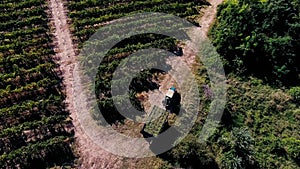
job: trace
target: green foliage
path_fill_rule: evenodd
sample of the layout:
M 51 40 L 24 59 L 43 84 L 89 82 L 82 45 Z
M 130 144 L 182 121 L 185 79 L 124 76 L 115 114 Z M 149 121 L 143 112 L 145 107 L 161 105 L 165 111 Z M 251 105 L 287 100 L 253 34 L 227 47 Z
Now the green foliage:
M 217 168 L 217 166 L 214 160 L 213 155 L 209 149 L 207 145 L 200 143 L 197 141 L 197 137 L 191 134 L 188 134 L 186 138 L 185 138 L 175 147 L 170 151 L 166 153 L 168 154 L 167 159 L 167 160 L 176 165 L 187 168 L 188 167 L 197 168 L 201 167 L 206 168 L 213 168 L 211 169 Z
M 219 138 L 218 143 L 220 147 L 220 154 L 219 152 L 220 164 L 221 168 L 232 169 L 243 168 L 241 169 L 249 168 L 253 168 L 255 163 L 255 160 L 253 159 L 254 151 L 254 140 L 252 136 L 250 134 L 249 130 L 245 128 L 233 128 L 233 130 L 229 133 L 224 133 L 220 139 Z
M 223 129 L 220 129 L 220 133 L 215 135 L 214 139 L 219 140 L 217 144 L 212 144 L 220 167 L 223 168 L 246 168 L 250 166 L 256 166 L 252 168 L 299 168 L 299 146 L 298 142 L 300 137 L 299 132 L 299 87 L 293 87 L 287 92 L 281 89 L 275 89 L 265 84 L 265 82 L 282 85 L 295 86 L 299 86 L 300 63 L 298 46 L 300 45 L 300 38 L 299 34 L 300 26 L 300 5 L 298 0 L 228 0 L 219 6 L 217 19 L 213 27 L 210 32 L 210 36 L 217 50 L 223 57 L 226 71 L 239 76 L 243 76 L 243 78 L 237 77 L 230 77 L 228 81 L 229 87 L 227 92 L 228 100 L 222 120 Z M 247 140 L 251 139 L 242 132 L 234 132 L 235 127 L 247 127 L 251 133 L 253 140 L 251 144 Z M 257 78 L 249 77 L 247 75 L 252 75 Z M 248 166 L 245 164 L 252 164 Z
M 280 81 L 285 84 L 290 85 L 299 83 L 299 76 L 300 72 L 299 63 L 299 50 L 297 49 L 300 44 L 300 38 L 299 34 L 300 26 L 300 6 L 298 0 L 271 0 L 263 1 L 255 0 L 251 1 L 247 0 L 228 0 L 218 8 L 218 14 L 217 21 L 210 34 L 218 52 L 224 57 L 226 65 L 225 66 L 227 70 L 238 74 L 252 74 L 260 78 L 271 82 Z
M 224 153 L 221 159 L 221 168 L 228 169 L 245 169 L 244 165 L 243 164 L 242 158 L 237 156 L 236 157 L 236 152 L 232 151 L 229 151 Z
M 236 155 L 238 154 L 238 149 L 242 150 L 245 148 L 247 148 L 246 136 L 240 137 L 238 132 L 233 133 L 233 128 L 238 127 L 247 127 L 251 133 L 253 140 L 252 148 L 250 148 L 253 152 L 251 156 L 255 161 L 254 166 L 262 168 L 282 168 L 283 166 L 289 168 L 297 168 L 297 161 L 299 149 L 298 145 L 300 125 L 299 116 L 299 107 L 297 103 L 292 100 L 291 96 L 284 92 L 284 90 L 272 88 L 262 83 L 262 81 L 255 78 L 251 78 L 247 81 L 239 81 L 232 77 L 228 81 L 229 88 L 227 92 L 228 100 L 224 114 L 227 117 L 222 119 L 222 127 L 215 137 L 221 139 L 214 139 L 213 142 L 219 140 L 216 144 L 212 144 L 214 148 L 219 164 L 222 165 L 222 159 L 226 159 L 228 157 L 237 157 L 235 161 L 239 158 L 242 158 L 242 165 L 248 160 Z M 235 136 L 246 139 L 238 139 L 241 141 L 236 142 Z M 244 154 L 241 150 L 239 153 Z
M 288 92 L 294 99 L 296 101 L 300 101 L 300 87 L 292 87 Z
M 283 139 L 283 145 L 284 145 L 287 152 L 291 157 L 295 159 L 295 161 L 300 161 L 300 139 L 293 138 L 291 137 L 292 138 L 287 138 Z
M 45 10 L 47 9 L 46 2 L 41 0 L 29 0 L 27 1 L 5 1 L 0 4 L 1 13 L 0 34 L 0 168 L 45 168 L 54 166 L 56 164 L 62 164 L 66 162 L 71 162 L 75 159 L 70 144 L 72 141 L 73 133 L 72 124 L 63 102 L 64 98 L 61 87 L 61 79 L 56 72 L 57 66 L 52 59 L 54 53 L 52 43 L 52 39 L 48 22 L 48 16 Z
M 107 0 L 99 2 L 81 0 L 79 1 L 68 1 L 68 8 L 70 11 L 69 15 L 73 22 L 74 32 L 81 44 L 85 41 L 102 25 L 115 19 L 116 19 L 133 14 L 144 12 L 161 12 L 173 14 L 177 16 L 184 17 L 191 21 L 191 22 L 195 23 L 195 20 L 188 18 L 193 18 L 190 16 L 199 15 L 198 8 L 202 5 L 209 4 L 204 0 L 197 1 L 193 0 L 181 1 L 172 0 L 166 1 L 167 0 L 133 1 L 126 0 L 124 1 L 116 1 L 112 2 Z

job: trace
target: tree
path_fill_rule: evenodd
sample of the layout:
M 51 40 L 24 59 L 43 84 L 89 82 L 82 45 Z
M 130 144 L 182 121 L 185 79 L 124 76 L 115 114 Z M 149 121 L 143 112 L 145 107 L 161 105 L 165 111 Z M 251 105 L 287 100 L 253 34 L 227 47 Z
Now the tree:
M 197 137 L 191 134 L 188 134 L 179 144 L 166 154 L 168 154 L 169 155 L 165 158 L 169 160 L 170 160 L 174 163 L 183 167 L 188 168 L 186 167 L 199 168 L 212 168 L 210 169 L 218 168 L 212 154 L 205 144 L 202 144 L 197 141 L 198 139 Z
M 221 146 L 220 151 L 218 156 L 219 165 L 221 168 L 232 169 L 245 169 L 252 168 L 256 165 L 255 163 L 253 147 L 253 141 L 254 141 L 248 129 L 246 128 L 233 128 L 231 132 L 227 132 L 218 140 L 218 144 Z
M 217 20 L 210 33 L 213 43 L 216 47 L 218 52 L 224 57 L 225 65 L 225 69 L 232 72 L 246 75 L 251 74 L 270 82 L 275 81 L 288 85 L 294 85 L 300 82 L 299 78 L 300 70 L 299 64 L 300 60 L 298 47 L 300 44 L 300 36 L 298 32 L 300 31 L 300 6 L 298 0 L 269 0 L 265 1 L 257 0 L 228 0 L 219 7 Z

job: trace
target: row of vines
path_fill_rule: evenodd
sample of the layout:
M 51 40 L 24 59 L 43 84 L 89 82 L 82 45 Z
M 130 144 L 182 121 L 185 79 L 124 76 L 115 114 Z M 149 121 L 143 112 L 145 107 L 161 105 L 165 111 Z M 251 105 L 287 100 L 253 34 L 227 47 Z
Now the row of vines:
M 73 137 L 73 132 L 71 120 L 63 102 L 64 96 L 62 90 L 61 79 L 58 75 L 58 67 L 53 60 L 54 53 L 48 20 L 46 1 L 38 0 L 28 0 L 24 1 L 18 0 L 3 0 L 0 5 L 0 106 L 0 168 L 44 168 L 63 164 L 72 161 L 74 157 L 70 144 Z
M 83 0 L 77 1 L 69 1 L 67 5 L 69 10 L 69 16 L 72 20 L 72 24 L 74 29 L 74 33 L 78 40 L 82 43 L 86 41 L 92 34 L 96 32 L 99 27 L 116 19 L 130 15 L 143 12 L 162 12 L 172 14 L 189 19 L 192 22 L 197 23 L 192 18 L 198 15 L 201 5 L 207 4 L 207 2 L 203 0 L 199 1 L 192 0 L 184 1 L 178 1 L 172 0 L 168 1 L 162 0 L 135 1 L 124 0 L 120 1 L 103 1 Z
M 119 32 L 113 32 L 109 30 L 105 31 L 104 25 L 108 24 L 119 18 L 142 12 L 161 12 L 175 15 L 187 19 L 196 25 L 196 18 L 199 14 L 200 7 L 208 3 L 205 1 L 197 1 L 193 0 L 183 1 L 176 1 L 172 0 L 168 1 L 162 0 L 134 1 L 123 0 L 121 1 L 112 1 L 108 0 L 102 1 L 83 0 L 77 1 L 74 0 L 67 3 L 70 17 L 72 21 L 72 27 L 75 37 L 74 41 L 79 44 L 79 48 L 102 26 L 102 32 L 110 33 L 111 38 L 123 34 L 131 27 L 123 28 L 124 25 L 120 25 L 122 28 Z M 117 111 L 114 106 L 110 90 L 112 75 L 122 60 L 137 51 L 142 49 L 157 48 L 173 51 L 176 47 L 176 40 L 173 38 L 155 34 L 142 34 L 133 36 L 123 40 L 112 48 L 105 56 L 101 64 L 99 65 L 98 70 L 87 70 L 90 71 L 97 71 L 98 75 L 96 79 L 96 93 L 99 99 L 98 102 L 104 116 L 109 123 L 113 123 L 124 119 Z M 148 70 L 150 71 L 145 71 L 133 80 L 130 86 L 131 91 L 132 101 L 138 109 L 142 108 L 134 97 L 137 92 L 148 90 L 156 86 L 149 80 L 152 73 L 157 72 L 154 70 Z M 100 56 L 104 54 L 100 51 L 91 57 L 87 56 L 86 58 L 86 62 L 91 62 L 96 55 Z M 139 25 L 144 22 L 143 20 L 135 21 L 131 21 L 128 23 L 134 26 Z M 175 22 L 171 29 L 164 32 L 170 32 L 174 29 L 182 27 L 183 26 Z M 100 43 L 107 43 L 110 39 L 108 38 L 99 42 Z M 148 56 L 141 56 L 144 60 Z M 145 25 L 148 24 L 146 18 L 145 20 Z M 156 22 L 162 22 L 159 18 Z

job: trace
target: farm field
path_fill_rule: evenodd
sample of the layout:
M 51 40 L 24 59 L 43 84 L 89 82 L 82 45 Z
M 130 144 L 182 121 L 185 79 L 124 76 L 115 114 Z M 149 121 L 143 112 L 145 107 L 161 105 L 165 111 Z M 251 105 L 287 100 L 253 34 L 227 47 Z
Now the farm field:
M 72 161 L 74 157 L 71 146 L 73 132 L 71 119 L 69 117 L 69 112 L 65 109 L 63 87 L 59 75 L 58 66 L 53 60 L 54 53 L 53 48 L 53 41 L 49 24 L 47 2 L 39 0 L 19 1 L 6 0 L 1 2 L 0 7 L 0 91 L 0 168 L 44 168 L 56 165 L 60 165 Z
M 71 30 L 73 34 L 73 42 L 81 49 L 84 42 L 101 27 L 112 22 L 116 19 L 136 13 L 147 12 L 161 12 L 173 14 L 187 19 L 196 25 L 199 18 L 201 8 L 208 4 L 206 1 L 164 1 L 160 0 L 156 1 L 101 1 L 82 1 L 70 1 L 66 4 L 68 11 L 69 9 L 68 15 L 71 20 Z M 125 120 L 114 107 L 113 100 L 110 91 L 110 82 L 113 73 L 122 60 L 123 59 L 137 51 L 142 49 L 153 48 L 158 48 L 173 51 L 176 46 L 176 40 L 172 38 L 161 35 L 153 34 L 142 34 L 127 39 L 110 50 L 109 52 L 105 57 L 105 61 L 100 64 L 98 70 L 98 75 L 96 79 L 96 94 L 98 98 L 99 107 L 106 121 L 115 127 L 116 130 L 130 136 L 141 137 L 143 136 L 139 133 L 141 129 L 141 124 Z M 134 79 L 130 87 L 131 91 L 130 95 L 136 108 L 140 110 L 144 109 L 136 98 L 137 94 L 145 90 L 155 84 L 146 79 L 150 79 L 157 70 L 147 70 Z M 134 168 L 147 168 L 152 165 L 156 168 L 165 164 L 160 158 L 149 158 L 144 160 L 140 160 L 136 163 L 129 160 L 123 164 L 129 163 Z M 110 32 L 112 37 L 123 32 Z M 182 25 L 174 23 L 173 29 Z M 111 157 L 110 160 L 116 160 L 116 157 Z M 92 115 L 97 117 L 97 113 Z M 130 23 L 134 25 L 134 21 Z M 124 126 L 122 124 L 124 120 Z
M 98 28 L 111 22 L 116 19 L 136 13 L 145 12 L 161 12 L 173 14 L 181 17 L 186 18 L 196 24 L 199 17 L 201 6 L 209 4 L 204 1 L 166 1 L 162 0 L 152 1 L 113 1 L 115 2 L 107 1 L 89 1 L 83 0 L 81 1 L 68 1 L 67 6 L 69 11 L 68 15 L 71 19 L 72 23 L 71 27 L 74 37 L 74 42 L 78 45 L 80 50 L 82 45 L 91 35 L 95 33 Z M 104 109 L 104 115 L 109 123 L 113 123 L 122 117 L 115 112 L 109 90 L 110 80 L 112 78 L 112 74 L 121 61 L 123 59 L 132 54 L 132 53 L 141 49 L 156 48 L 165 49 L 171 51 L 176 47 L 176 40 L 172 38 L 161 35 L 153 34 L 144 34 L 135 36 L 125 40 L 124 44 L 121 43 L 113 48 L 109 52 L 105 57 L 106 62 L 100 64 L 98 71 L 99 73 L 96 82 L 96 96 L 105 95 L 99 99 L 99 106 Z M 134 85 L 139 81 L 143 81 L 143 85 L 151 85 L 151 83 L 141 79 L 147 77 L 152 76 L 152 72 L 147 71 L 137 78 L 131 87 L 133 90 L 132 96 L 136 95 L 136 92 L 140 92 L 146 89 L 147 87 Z M 111 37 L 118 33 L 122 34 L 122 32 L 112 32 Z M 174 22 L 174 28 L 179 27 L 181 25 L 176 26 Z M 137 103 L 137 107 L 141 106 Z
M 162 12 L 166 13 L 173 14 L 180 17 L 189 18 L 190 21 L 194 21 L 193 18 L 198 16 L 200 11 L 201 6 L 209 4 L 205 0 L 195 1 L 191 0 L 185 1 L 172 1 L 159 0 L 151 1 L 153 0 L 145 1 L 106 1 L 100 1 L 80 0 L 78 1 L 68 1 L 67 5 L 69 12 L 69 16 L 73 22 L 72 23 L 72 29 L 77 41 L 80 43 L 85 42 L 92 34 L 96 32 L 99 27 L 109 23 L 114 20 L 126 16 L 131 15 L 135 13 L 148 12 Z
M 124 169 L 164 169 L 187 168 L 236 169 L 271 169 L 275 168 L 286 169 L 300 169 L 300 69 L 299 64 L 300 26 L 300 5 L 298 0 L 182 0 L 71 0 L 1 0 L 0 6 L 0 169 L 63 169 L 68 168 L 77 169 Z M 184 18 L 196 26 L 189 34 L 194 41 L 199 34 L 207 34 L 221 58 L 225 71 L 227 88 L 225 109 L 213 135 L 204 143 L 199 141 L 203 125 L 212 121 L 206 121 L 215 97 L 211 90 L 213 85 L 208 75 L 207 68 L 193 49 L 190 41 L 183 42 L 168 36 L 153 33 L 141 34 L 126 38 L 110 49 L 98 67 L 89 69 L 89 64 L 94 62 L 93 57 L 103 55 L 102 50 L 82 58 L 80 53 L 86 43 L 99 28 L 104 28 L 101 33 L 111 38 L 92 42 L 96 44 L 107 42 L 132 29 L 129 25 L 143 24 L 149 26 L 148 20 L 127 20 L 131 23 L 114 32 L 105 26 L 113 24 L 120 18 L 144 12 L 158 12 L 170 14 Z M 179 93 L 181 101 L 177 108 L 190 107 L 199 112 L 195 122 L 186 137 L 178 144 L 171 149 L 161 154 L 145 158 L 129 158 L 115 155 L 97 145 L 91 137 L 86 133 L 86 129 L 81 120 L 79 111 L 85 112 L 83 104 L 75 105 L 81 93 L 76 93 L 80 88 L 73 83 L 78 79 L 74 66 L 78 64 L 88 65 L 83 73 L 88 75 L 91 71 L 98 72 L 94 81 L 97 104 L 109 127 L 126 136 L 134 138 L 148 137 L 149 132 L 156 136 L 171 126 L 192 122 L 178 120 L 178 113 L 165 111 L 162 102 L 165 98 L 165 93 L 172 85 Z M 182 86 L 167 72 L 155 69 L 144 69 L 132 79 L 128 87 L 124 78 L 114 79 L 114 74 L 119 66 L 130 57 L 133 62 L 141 60 L 146 63 L 151 62 L 149 53 L 134 55 L 138 51 L 150 48 L 163 49 L 176 55 L 166 60 L 160 59 L 156 62 L 167 63 L 168 68 L 178 70 L 173 76 L 182 79 L 189 79 Z M 124 95 L 113 95 L 112 88 L 113 83 L 119 84 L 121 90 L 129 89 L 128 95 L 132 105 L 151 121 L 148 126 L 124 116 L 116 107 L 114 99 L 124 100 Z M 168 32 L 182 28 L 182 24 L 174 22 L 171 28 L 163 31 Z M 192 70 L 193 79 L 185 78 L 186 65 Z M 199 97 L 200 101 L 199 105 L 190 104 L 186 99 Z M 100 117 L 97 112 L 89 111 L 94 121 Z M 133 140 L 131 145 L 125 151 L 137 148 Z M 188 97 L 183 91 L 189 91 L 193 97 Z M 155 22 L 162 23 L 161 19 L 153 17 Z M 157 140 L 152 148 L 161 144 Z M 108 143 L 113 147 L 118 143 L 112 142 Z M 154 114 L 149 114 L 152 105 L 153 110 Z M 191 85 L 194 79 L 198 85 Z M 184 110 L 184 115 L 192 113 Z M 217 63 L 212 59 L 211 64 Z

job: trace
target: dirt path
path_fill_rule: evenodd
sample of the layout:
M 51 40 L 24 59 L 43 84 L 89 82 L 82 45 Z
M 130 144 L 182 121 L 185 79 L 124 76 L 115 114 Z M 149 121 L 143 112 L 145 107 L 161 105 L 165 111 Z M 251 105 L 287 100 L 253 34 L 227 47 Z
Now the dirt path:
M 199 24 L 200 22 L 201 27 L 200 31 L 201 31 L 205 34 L 207 35 L 208 32 L 210 27 L 213 23 L 215 19 L 217 11 L 217 6 L 223 2 L 223 0 L 208 0 L 208 2 L 212 5 L 203 10 L 204 15 L 201 18 Z
M 76 112 L 74 108 L 73 101 L 75 94 L 72 87 L 73 81 L 73 71 L 76 60 L 75 48 L 72 41 L 71 34 L 69 28 L 67 15 L 62 0 L 50 0 L 48 2 L 50 11 L 52 16 L 51 23 L 52 26 L 55 30 L 54 34 L 55 38 L 55 47 L 56 54 L 55 58 L 60 66 L 60 70 L 62 73 L 63 79 L 63 83 L 65 88 L 67 109 L 71 114 L 75 130 L 75 148 L 77 152 L 80 156 L 79 161 L 80 166 L 76 166 L 76 168 L 89 169 L 93 168 L 97 169 L 108 168 L 120 168 L 122 165 L 122 159 L 112 155 L 105 151 L 101 149 L 90 140 L 81 127 L 79 122 L 76 116 Z
M 178 86 L 174 78 L 173 78 L 168 74 L 167 74 L 160 78 L 164 79 L 158 82 L 160 86 L 158 90 L 151 91 L 146 94 L 145 96 L 149 100 L 143 103 L 143 104 L 146 109 L 147 113 L 151 110 L 150 106 L 156 105 L 160 107 L 162 107 L 162 101 L 164 98 L 164 94 L 168 89 L 169 88 L 173 86 L 177 87 Z M 207 35 L 211 25 L 212 25 L 215 19 L 217 11 L 217 6 L 222 3 L 223 0 L 208 0 L 211 5 L 206 8 L 202 11 L 205 14 L 200 18 L 199 22 L 201 27 L 200 28 L 196 28 L 190 32 L 190 36 L 191 38 L 196 37 L 200 35 Z M 187 66 L 192 69 L 194 62 L 195 64 L 196 53 L 195 53 L 190 46 L 190 42 L 186 42 L 186 44 L 183 49 L 183 56 L 179 57 L 172 57 L 171 59 L 167 60 L 167 63 L 171 65 L 172 69 L 180 68 L 184 67 L 183 63 L 186 63 Z M 196 39 L 192 39 L 192 41 L 194 40 Z M 180 89 L 179 87 L 179 91 L 180 93 Z
M 112 169 L 117 168 L 121 168 L 125 166 L 131 166 L 128 168 L 136 168 L 135 164 L 140 162 L 137 160 L 126 160 L 120 157 L 115 156 L 105 151 L 91 141 L 82 129 L 76 116 L 76 112 L 73 103 L 73 99 L 75 95 L 72 85 L 74 80 L 73 77 L 73 71 L 76 60 L 75 48 L 74 47 L 68 23 L 68 18 L 63 4 L 63 0 L 49 0 L 48 3 L 50 11 L 52 17 L 51 24 L 55 31 L 54 34 L 55 38 L 54 42 L 56 47 L 55 49 L 56 53 L 55 57 L 62 73 L 63 79 L 63 83 L 65 88 L 67 109 L 71 114 L 75 130 L 75 134 L 76 142 L 75 140 L 76 149 L 80 155 L 79 164 L 81 164 L 75 168 L 89 169 L 93 168 L 98 169 L 108 168 Z M 194 33 L 198 31 L 208 32 L 209 27 L 213 21 L 216 13 L 216 6 L 222 2 L 222 0 L 211 0 L 212 5 L 204 10 L 204 15 L 200 22 L 201 28 L 196 30 Z M 170 77 L 166 76 L 161 83 L 160 91 L 149 93 L 150 101 L 157 102 L 158 105 L 163 98 L 162 94 L 169 88 L 170 81 L 176 86 L 175 80 Z M 174 60 L 169 61 L 172 66 L 177 67 L 181 60 L 191 66 L 194 63 L 195 55 L 188 47 L 184 47 L 184 57 L 178 57 Z

